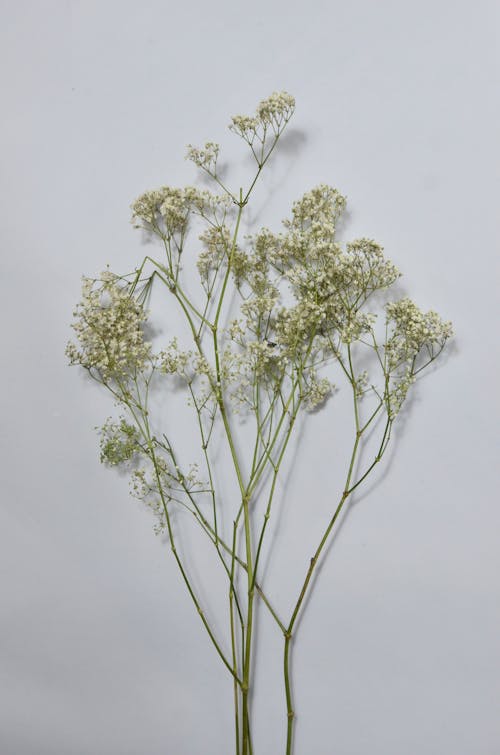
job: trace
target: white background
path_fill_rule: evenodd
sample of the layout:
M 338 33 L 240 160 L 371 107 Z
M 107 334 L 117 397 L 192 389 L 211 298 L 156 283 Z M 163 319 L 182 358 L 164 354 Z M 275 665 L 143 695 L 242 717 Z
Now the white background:
M 78 0 L 3 2 L 0 31 L 2 108 L 1 135 L 2 344 L 1 658 L 0 752 L 11 755 L 230 755 L 233 751 L 231 682 L 204 634 L 166 545 L 152 534 L 150 515 L 128 496 L 127 480 L 99 466 L 95 427 L 113 411 L 109 399 L 65 364 L 64 350 L 82 273 L 97 274 L 107 262 L 120 273 L 134 267 L 143 252 L 140 236 L 129 226 L 129 204 L 141 191 L 165 183 L 180 185 L 195 180 L 194 169 L 183 161 L 185 144 L 212 139 L 238 147 L 225 128 L 230 114 L 252 112 L 257 102 L 278 88 L 290 91 L 298 99 L 293 133 L 256 196 L 257 220 L 277 226 L 293 199 L 320 181 L 334 184 L 349 197 L 345 238 L 364 235 L 376 238 L 405 275 L 402 285 L 425 308 L 434 307 L 454 322 L 457 340 L 447 359 L 420 383 L 389 460 L 370 493 L 351 507 L 320 573 L 297 636 L 293 664 L 297 716 L 296 755 L 491 755 L 500 754 L 499 603 L 498 403 L 499 5 L 492 0 L 306 2 L 202 2 Z M 335 495 L 332 472 L 338 438 L 334 403 L 308 420 L 282 509 L 276 555 L 269 563 L 269 591 L 286 614 Z M 255 755 L 283 753 L 285 719 L 279 634 L 261 613 L 254 715 Z M 213 568 L 201 559 L 194 574 Z

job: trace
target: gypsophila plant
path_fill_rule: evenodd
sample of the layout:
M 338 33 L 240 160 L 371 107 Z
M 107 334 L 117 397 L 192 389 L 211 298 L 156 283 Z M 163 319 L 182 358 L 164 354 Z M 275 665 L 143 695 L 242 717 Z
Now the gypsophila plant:
M 132 205 L 132 224 L 158 241 L 158 254 L 146 256 L 132 273 L 119 275 L 106 270 L 97 279 L 84 278 L 82 299 L 74 311 L 76 341 L 67 346 L 69 362 L 81 366 L 114 397 L 120 416 L 106 420 L 100 432 L 101 461 L 130 470 L 132 493 L 155 512 L 158 532 L 165 532 L 181 575 L 207 634 L 233 682 L 236 755 L 253 754 L 250 707 L 253 679 L 255 604 L 262 601 L 283 637 L 285 755 L 291 755 L 295 713 L 290 678 L 291 641 L 315 571 L 340 514 L 350 497 L 380 462 L 389 446 L 392 428 L 417 376 L 440 355 L 453 331 L 434 311 L 424 312 L 408 298 L 395 299 L 391 290 L 401 274 L 375 241 L 364 237 L 343 245 L 336 240 L 336 227 L 347 203 L 337 189 L 321 183 L 294 203 L 281 231 L 262 228 L 250 236 L 241 236 L 242 220 L 255 186 L 296 108 L 293 97 L 282 91 L 261 102 L 254 116 L 234 115 L 228 128 L 246 143 L 255 166 L 246 187 L 230 190 L 218 166 L 220 147 L 214 142 L 188 147 L 187 157 L 214 182 L 216 194 L 196 187 L 176 188 L 165 186 L 143 193 Z M 347 394 L 352 405 L 352 445 L 343 485 L 288 612 L 282 616 L 270 600 L 262 580 L 262 553 L 277 501 L 277 485 L 294 430 L 310 412 L 330 402 L 335 387 L 340 397 Z M 228 586 L 228 636 L 218 636 L 203 609 L 208 597 L 198 595 L 177 545 L 178 529 L 171 525 L 176 512 L 185 509 L 213 545 Z M 186 393 L 198 434 L 198 451 L 189 459 L 177 448 L 174 432 L 153 412 L 155 395 L 170 396 L 181 387 Z M 185 323 L 189 344 L 181 333 L 153 345 L 155 317 L 146 308 L 157 285 L 163 293 L 160 302 L 178 309 Z M 229 476 L 214 463 L 214 437 L 224 440 L 238 495 L 223 498 L 220 480 Z M 184 257 L 196 255 L 197 282 L 188 278 L 183 267 Z

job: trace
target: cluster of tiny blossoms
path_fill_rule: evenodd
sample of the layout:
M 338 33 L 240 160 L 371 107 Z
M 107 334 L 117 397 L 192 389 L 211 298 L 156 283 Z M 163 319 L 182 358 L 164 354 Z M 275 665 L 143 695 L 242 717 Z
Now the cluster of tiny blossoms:
M 295 98 L 286 92 L 275 92 L 259 103 L 254 116 L 242 115 L 233 116 L 228 128 L 246 141 L 250 146 L 257 161 L 262 165 L 270 154 L 270 150 L 265 147 L 268 136 L 272 135 L 273 145 L 284 129 L 293 114 L 295 107 Z M 217 177 L 217 165 L 220 149 L 220 145 L 212 141 L 207 141 L 203 147 L 198 147 L 188 144 L 186 158 L 205 171 L 213 177 Z M 252 148 L 260 144 L 259 153 Z
M 237 115 L 232 117 L 229 128 L 248 142 L 253 143 L 254 138 L 261 132 L 266 130 L 270 127 L 276 136 L 280 133 L 293 114 L 295 107 L 295 98 L 286 92 L 276 92 L 260 102 L 256 110 L 255 116 Z
M 385 354 L 386 368 L 390 386 L 388 397 L 388 414 L 393 419 L 400 410 L 413 383 L 417 372 L 431 362 L 440 352 L 452 334 L 452 324 L 448 321 L 443 321 L 435 311 L 422 312 L 415 303 L 408 298 L 404 298 L 398 301 L 386 304 L 386 319 L 389 336 L 385 344 Z
M 267 338 L 277 342 L 281 351 L 293 359 L 307 351 L 316 336 L 340 336 L 342 343 L 351 343 L 370 331 L 375 319 L 375 314 L 360 311 L 372 292 L 389 288 L 400 275 L 394 265 L 384 258 L 382 248 L 370 239 L 362 238 L 348 244 L 345 250 L 335 241 L 335 228 L 345 206 L 345 198 L 334 188 L 322 184 L 308 192 L 292 206 L 292 217 L 284 221 L 285 233 L 275 234 L 265 228 L 252 239 L 253 253 L 246 256 L 247 270 L 240 261 L 237 284 L 244 281 L 250 292 L 241 308 L 248 328 L 255 333 L 259 324 L 265 317 Z M 294 302 L 290 307 L 280 307 L 282 282 L 288 282 Z
M 218 386 L 216 371 L 204 355 L 197 350 L 185 350 L 179 347 L 178 338 L 173 338 L 161 352 L 156 356 L 156 366 L 162 373 L 179 378 L 184 384 L 190 386 L 190 397 L 188 402 L 191 406 L 195 400 L 199 405 L 206 406 L 210 399 L 215 400 Z
M 305 385 L 303 393 L 306 408 L 311 411 L 323 405 L 332 392 L 334 386 L 332 384 L 327 378 L 319 378 L 315 370 L 311 368 L 306 376 Z
M 314 410 L 332 394 L 333 385 L 321 372 L 329 362 L 346 375 L 357 399 L 371 392 L 386 409 L 390 423 L 397 416 L 417 373 L 437 356 L 451 335 L 451 326 L 432 311 L 424 313 L 408 298 L 386 304 L 386 339 L 379 345 L 376 336 L 376 313 L 368 309 L 373 293 L 387 291 L 401 275 L 392 262 L 384 257 L 383 247 L 365 236 L 341 246 L 335 235 L 347 202 L 335 187 L 320 183 L 294 202 L 280 233 L 265 228 L 241 241 L 237 236 L 241 214 L 254 184 L 295 109 L 295 99 L 286 92 L 276 92 L 260 102 L 253 116 L 235 115 L 228 127 L 248 144 L 259 167 L 247 195 L 240 189 L 239 202 L 216 173 L 220 146 L 210 140 L 202 149 L 189 145 L 187 157 L 213 178 L 223 191 L 221 195 L 189 186 L 181 189 L 165 186 L 143 193 L 132 203 L 132 223 L 161 237 L 168 261 L 157 262 L 153 275 L 142 278 L 144 262 L 131 284 L 107 271 L 96 281 L 84 279 L 82 300 L 75 310 L 77 343 L 66 347 L 70 363 L 83 365 L 97 379 L 130 398 L 130 381 L 146 370 L 180 378 L 188 388 L 192 407 L 213 419 L 228 397 L 236 413 L 244 406 L 274 422 L 274 412 L 285 406 L 285 397 L 293 394 L 292 406 Z M 123 418 L 118 422 L 108 421 L 101 431 L 101 459 L 110 465 L 127 464 L 142 455 L 146 467 L 134 470 L 134 491 L 164 519 L 164 495 L 169 502 L 200 488 L 193 468 L 184 478 L 170 454 L 170 448 L 159 443 L 155 452 L 148 444 L 141 446 L 137 432 Z M 196 348 L 182 350 L 175 337 L 155 356 L 144 336 L 145 311 L 139 301 L 146 298 L 155 273 L 168 286 L 189 318 Z M 184 288 L 180 260 L 192 214 L 206 227 L 199 237 L 202 247 L 196 263 L 206 301 L 199 304 Z M 205 348 L 207 329 L 215 331 L 222 309 L 218 296 L 223 294 L 231 278 L 240 299 L 239 313 L 224 331 L 220 323 L 216 354 Z M 367 346 L 375 351 L 379 380 L 362 368 L 356 370 L 356 355 Z M 237 225 L 232 226 L 237 207 L 239 212 Z M 141 296 L 133 293 L 143 285 Z
M 345 249 L 335 241 L 336 226 L 345 207 L 345 199 L 335 188 L 322 184 L 308 192 L 292 206 L 291 217 L 282 222 L 286 232 L 276 234 L 265 228 L 249 239 L 250 251 L 235 248 L 232 258 L 232 274 L 243 299 L 240 310 L 243 317 L 233 322 L 229 330 L 230 338 L 241 347 L 239 351 L 229 350 L 225 354 L 233 384 L 240 380 L 243 389 L 233 393 L 249 402 L 250 388 L 256 380 L 275 385 L 276 389 L 298 369 L 302 374 L 304 406 L 311 408 L 322 403 L 331 392 L 331 385 L 327 378 L 317 378 L 315 365 L 329 359 L 341 359 L 344 348 L 361 341 L 376 346 L 374 332 L 377 315 L 364 307 L 374 292 L 388 290 L 401 275 L 395 265 L 384 257 L 382 247 L 371 239 L 363 237 L 346 244 Z M 390 338 L 385 346 L 388 386 L 384 390 L 385 376 L 382 376 L 381 394 L 386 394 L 386 405 L 392 418 L 397 414 L 414 379 L 413 369 L 407 363 L 425 348 L 432 359 L 437 345 L 441 347 L 451 334 L 451 327 L 432 312 L 423 315 L 411 301 L 404 301 L 387 305 Z M 359 398 L 372 387 L 365 371 L 352 377 Z M 283 307 L 283 283 L 287 283 L 293 300 Z
M 140 443 L 139 435 L 136 427 L 131 425 L 123 417 L 117 422 L 110 418 L 105 423 L 100 430 L 100 448 L 101 452 L 100 457 L 101 462 L 110 466 L 116 466 L 128 463 L 142 450 Z
M 199 148 L 189 144 L 187 147 L 186 158 L 202 169 L 212 174 L 215 174 L 217 169 L 217 162 L 220 149 L 220 145 L 214 142 L 205 142 L 204 148 Z
M 174 337 L 170 342 L 165 349 L 160 352 L 158 356 L 157 362 L 161 370 L 167 374 L 182 376 L 187 382 L 190 378 L 192 369 L 191 367 L 193 355 L 192 351 L 185 351 L 179 348 L 178 339 Z
M 295 108 L 295 98 L 286 92 L 273 92 L 268 98 L 261 101 L 257 108 L 257 116 L 263 123 L 281 123 L 284 121 L 289 120 L 293 113 Z
M 147 506 L 152 512 L 156 518 L 155 532 L 159 534 L 165 530 L 167 524 L 166 519 L 165 505 L 171 502 L 179 501 L 185 492 L 193 495 L 203 490 L 205 484 L 199 480 L 198 468 L 196 464 L 191 464 L 185 474 L 181 470 L 178 466 L 168 462 L 160 448 L 156 448 L 155 452 L 154 463 L 138 467 L 132 471 L 130 483 L 131 494 Z
M 106 382 L 111 379 L 119 381 L 135 375 L 144 368 L 151 358 L 151 345 L 145 340 L 143 328 L 147 316 L 143 308 L 131 294 L 128 286 L 122 284 L 119 277 L 105 270 L 97 281 L 87 278 L 83 278 L 82 297 L 74 312 L 75 321 L 72 326 L 78 338 L 78 344 L 71 342 L 67 345 L 66 353 L 71 364 L 77 364 L 95 372 L 99 378 Z
M 229 228 L 225 224 L 209 226 L 204 233 L 199 236 L 199 240 L 203 243 L 204 247 L 198 256 L 197 265 L 202 284 L 206 291 L 210 290 L 214 279 L 224 259 L 228 257 L 231 247 L 231 236 Z
M 445 322 L 435 311 L 431 310 L 425 313 L 420 310 L 415 303 L 408 298 L 386 304 L 387 321 L 392 331 L 386 345 L 386 352 L 389 371 L 393 371 L 403 364 L 413 361 L 423 349 L 427 349 L 430 357 L 436 348 L 440 349 L 452 334 L 452 327 L 451 322 Z
M 147 227 L 162 232 L 169 238 L 184 234 L 187 228 L 190 214 L 197 214 L 203 216 L 216 216 L 218 212 L 224 217 L 230 202 L 229 198 L 224 195 L 219 195 L 190 186 L 183 188 L 164 186 L 157 189 L 146 191 L 135 200 L 132 205 L 132 221 L 136 228 Z

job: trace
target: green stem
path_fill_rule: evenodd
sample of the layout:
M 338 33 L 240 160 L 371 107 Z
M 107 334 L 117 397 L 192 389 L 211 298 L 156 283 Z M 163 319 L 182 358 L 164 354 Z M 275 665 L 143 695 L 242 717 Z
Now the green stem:
M 229 596 L 230 627 L 231 635 L 231 647 L 233 667 L 235 678 L 233 681 L 234 703 L 235 727 L 236 749 L 236 755 L 240 755 L 240 740 L 239 717 L 239 691 L 236 679 L 238 675 L 238 659 L 236 645 L 236 637 L 234 619 L 234 610 L 233 605 L 235 596 L 234 591 L 234 570 L 235 562 L 233 558 L 231 566 Z M 234 524 L 233 531 L 232 553 L 236 553 L 237 543 L 237 528 Z M 243 637 L 244 631 L 244 626 L 242 616 L 241 618 L 241 631 Z
M 272 504 L 273 500 L 280 468 L 290 439 L 300 406 L 301 400 L 299 399 L 290 420 L 289 426 L 273 471 L 273 477 L 266 510 L 264 517 L 264 521 L 259 538 L 254 566 L 254 573 L 253 584 L 255 584 L 262 546 L 268 522 L 270 517 Z
M 249 714 L 249 703 L 250 679 L 253 621 L 254 594 L 253 579 L 252 548 L 250 522 L 249 505 L 249 501 L 246 493 L 243 498 L 244 525 L 245 537 L 245 544 L 247 567 L 247 587 L 248 585 L 247 602 L 246 641 L 245 643 L 243 673 L 242 685 L 243 729 L 242 755 L 250 755 L 251 749 L 249 734 L 250 727 Z
M 345 369 L 347 376 L 352 387 L 354 415 L 356 431 L 347 475 L 342 495 L 338 504 L 311 559 L 300 593 L 295 605 L 289 622 L 286 628 L 284 648 L 284 679 L 287 714 L 287 724 L 286 755 L 292 755 L 293 726 L 295 715 L 293 707 L 289 665 L 290 661 L 290 647 L 293 636 L 294 627 L 307 592 L 318 561 L 346 501 L 359 484 L 365 479 L 380 459 L 387 446 L 390 430 L 391 422 L 388 418 L 378 453 L 373 463 L 359 480 L 351 488 L 351 482 L 361 438 L 370 423 L 366 423 L 364 427 L 360 428 L 357 391 L 350 346 L 348 346 L 348 358 L 349 370 Z
M 127 406 L 136 420 L 139 429 L 143 436 L 146 443 L 153 466 L 156 480 L 157 487 L 163 507 L 171 549 L 185 584 L 205 628 L 217 652 L 224 664 L 231 674 L 236 682 L 241 686 L 241 681 L 226 657 L 219 644 L 213 632 L 203 611 L 185 570 L 176 548 L 169 512 L 161 478 L 161 473 L 159 468 L 149 424 L 147 408 L 141 406 L 138 395 L 138 404 L 141 408 L 142 419 L 144 423 L 144 427 L 138 422 L 134 411 L 129 402 L 127 402 Z

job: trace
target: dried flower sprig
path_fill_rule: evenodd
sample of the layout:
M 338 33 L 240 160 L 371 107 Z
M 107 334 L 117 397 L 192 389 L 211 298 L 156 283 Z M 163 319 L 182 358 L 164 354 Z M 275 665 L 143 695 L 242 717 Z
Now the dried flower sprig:
M 263 601 L 283 636 L 286 713 L 286 755 L 292 754 L 294 719 L 290 674 L 291 641 L 315 570 L 345 503 L 380 462 L 390 442 L 392 427 L 417 376 L 439 356 L 452 334 L 451 324 L 432 311 L 424 313 L 408 298 L 393 300 L 388 295 L 401 274 L 374 240 L 362 237 L 342 246 L 336 239 L 336 227 L 347 202 L 337 189 L 321 183 L 294 203 L 280 233 L 264 228 L 245 238 L 240 237 L 241 220 L 257 181 L 294 112 L 295 100 L 281 91 L 260 102 L 254 116 L 234 115 L 229 126 L 249 147 L 257 165 L 246 189 L 229 190 L 218 172 L 219 145 L 208 141 L 203 148 L 188 147 L 187 157 L 212 178 L 221 194 L 190 187 L 180 189 L 166 186 L 143 193 L 132 205 L 132 223 L 157 237 L 161 255 L 145 257 L 133 273 L 117 276 L 108 270 L 95 280 L 84 278 L 82 300 L 76 307 L 73 327 L 78 341 L 67 346 L 69 362 L 80 365 L 111 392 L 122 413 L 118 420 L 108 419 L 101 430 L 101 461 L 130 469 L 132 492 L 157 515 L 157 531 L 166 531 L 176 563 L 205 629 L 234 683 L 235 755 L 252 755 L 250 700 L 256 600 Z M 261 584 L 261 558 L 286 451 L 302 410 L 311 411 L 323 405 L 344 385 L 353 407 L 354 438 L 344 484 L 286 619 L 280 616 Z M 188 511 L 213 545 L 228 582 L 229 624 L 227 640 L 216 635 L 191 581 L 188 568 L 179 552 L 171 517 L 178 507 Z M 196 422 L 200 459 L 185 461 L 152 409 L 154 389 L 168 392 L 172 379 L 183 385 Z M 163 285 L 184 318 L 191 344 L 181 348 L 178 335 L 157 349 L 148 336 L 146 303 L 155 285 Z M 236 508 L 223 501 L 214 468 L 213 437 L 215 427 L 221 426 L 238 488 Z M 194 221 L 203 225 L 196 265 L 199 276 L 197 291 L 183 271 L 182 260 Z M 248 459 L 238 450 L 236 414 L 243 413 L 251 423 L 253 441 Z M 366 460 L 368 435 L 378 432 L 377 451 Z

